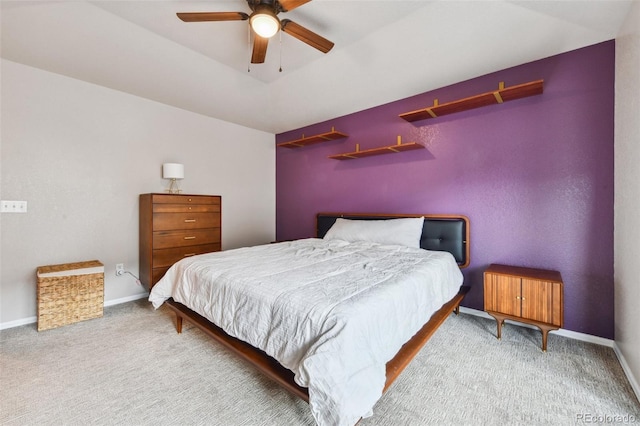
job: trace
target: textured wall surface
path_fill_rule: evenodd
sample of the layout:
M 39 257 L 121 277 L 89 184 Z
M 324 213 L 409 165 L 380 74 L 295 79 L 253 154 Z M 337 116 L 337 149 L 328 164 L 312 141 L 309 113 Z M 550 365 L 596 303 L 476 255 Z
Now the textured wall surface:
M 469 308 L 483 309 L 482 272 L 490 262 L 560 270 L 565 282 L 565 329 L 613 339 L 613 195 L 614 77 L 615 45 L 611 41 L 523 65 L 304 128 L 278 135 L 277 143 L 328 131 L 332 126 L 348 134 L 349 138 L 296 149 L 276 148 L 276 233 L 279 240 L 314 236 L 315 214 L 322 211 L 401 213 L 457 213 L 469 216 L 471 223 L 471 265 L 463 272 L 472 290 L 463 303 Z M 435 97 L 442 103 L 497 89 L 500 80 L 509 86 L 544 78 L 544 94 L 411 124 L 399 118 L 397 114 L 432 105 Z M 328 155 L 354 150 L 357 142 L 362 149 L 394 144 L 399 134 L 405 142 L 421 142 L 427 149 L 347 161 L 330 160 Z
M 640 109 L 640 76 L 638 65 L 640 61 L 640 2 L 634 2 L 623 29 L 621 36 L 616 39 L 616 81 L 615 174 L 615 232 L 614 236 L 615 270 L 615 337 L 616 343 L 625 360 L 628 375 L 638 397 L 640 400 L 640 311 L 637 304 L 640 299 L 640 246 L 640 176 L 640 121 L 638 117 Z

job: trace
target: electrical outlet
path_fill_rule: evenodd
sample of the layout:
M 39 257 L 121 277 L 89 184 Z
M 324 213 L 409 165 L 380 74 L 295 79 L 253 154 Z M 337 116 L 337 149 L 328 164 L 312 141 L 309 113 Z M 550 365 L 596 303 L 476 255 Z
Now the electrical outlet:
M 0 203 L 0 212 L 7 213 L 27 213 L 27 201 L 18 201 L 2 200 Z
M 120 276 L 124 274 L 124 264 L 120 263 L 118 264 L 116 264 L 116 268 L 115 273 L 116 276 Z

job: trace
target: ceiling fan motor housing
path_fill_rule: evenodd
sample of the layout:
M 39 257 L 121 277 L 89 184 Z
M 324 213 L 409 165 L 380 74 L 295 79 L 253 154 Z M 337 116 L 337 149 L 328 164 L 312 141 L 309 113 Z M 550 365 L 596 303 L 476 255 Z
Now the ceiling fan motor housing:
M 257 11 L 261 7 L 267 7 L 273 11 L 276 15 L 280 13 L 286 11 L 282 6 L 277 0 L 246 0 L 249 6 L 252 11 Z

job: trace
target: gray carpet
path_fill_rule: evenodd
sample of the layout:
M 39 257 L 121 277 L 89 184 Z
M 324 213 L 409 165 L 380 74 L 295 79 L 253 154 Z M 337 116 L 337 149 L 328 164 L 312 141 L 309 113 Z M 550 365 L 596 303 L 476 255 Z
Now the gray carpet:
M 143 300 L 105 308 L 105 317 L 37 333 L 36 324 L 0 331 L 0 424 L 9 425 L 312 425 L 313 421 L 306 403 L 291 396 L 187 323 L 182 336 L 175 333 L 172 314 L 163 308 L 154 312 L 149 303 Z M 359 425 L 493 425 L 594 423 L 594 419 L 631 420 L 631 424 L 640 422 L 640 406 L 612 349 L 550 334 L 547 354 L 540 351 L 540 332 L 507 324 L 500 342 L 495 337 L 495 321 L 462 314 L 448 319 L 374 408 L 374 416 L 361 421 Z

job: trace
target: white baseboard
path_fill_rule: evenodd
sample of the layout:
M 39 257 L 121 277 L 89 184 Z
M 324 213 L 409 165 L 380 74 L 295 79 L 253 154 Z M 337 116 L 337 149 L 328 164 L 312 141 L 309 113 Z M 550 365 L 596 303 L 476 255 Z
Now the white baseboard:
M 578 332 L 562 329 L 558 329 L 550 332 L 564 337 L 596 344 L 613 348 L 615 343 L 613 340 Z M 480 311 L 475 309 L 467 308 L 460 306 L 460 312 L 485 318 L 494 320 L 496 320 L 484 311 Z M 538 329 L 537 327 L 528 324 L 507 320 L 508 323 L 527 328 Z
M 625 358 L 617 344 L 614 342 L 613 348 L 620 363 L 622 367 L 638 400 L 640 403 L 640 385 L 633 374 Z
M 21 326 L 31 324 L 37 322 L 37 317 L 33 316 L 17 320 L 0 323 L 0 330 L 2 330 Z M 110 300 L 104 302 L 104 306 L 106 307 L 124 303 L 148 297 L 148 292 L 135 295 L 117 299 Z
M 22 319 L 1 323 L 0 324 L 0 330 L 8 329 L 37 322 L 37 316 L 32 316 L 34 317 L 30 317 Z
M 105 301 L 104 306 L 106 307 L 120 304 L 140 299 L 147 298 L 149 295 L 148 291 L 143 293 L 137 294 L 135 295 L 122 298 Z

